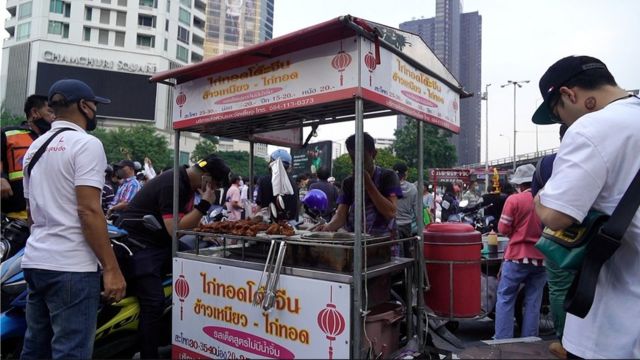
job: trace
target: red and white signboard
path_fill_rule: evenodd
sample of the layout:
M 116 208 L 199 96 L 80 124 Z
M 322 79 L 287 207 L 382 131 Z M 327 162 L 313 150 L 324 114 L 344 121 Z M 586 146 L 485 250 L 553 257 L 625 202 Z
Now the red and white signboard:
M 353 37 L 303 50 L 275 58 L 253 65 L 239 68 L 186 82 L 176 87 L 174 113 L 173 111 L 174 128 L 178 129 L 196 125 L 259 116 L 263 114 L 309 106 L 353 97 L 357 83 L 357 39 Z
M 361 71 L 363 94 L 364 98 L 398 111 L 414 118 L 458 133 L 460 129 L 459 102 L 459 95 L 442 82 L 428 75 L 414 67 L 395 54 L 385 48 L 380 47 L 380 64 L 376 64 L 375 51 L 375 45 L 371 42 L 363 39 L 362 64 Z
M 321 358 L 349 358 L 350 332 L 350 289 L 348 284 L 281 275 L 274 308 L 267 313 L 251 304 L 261 275 L 261 271 L 175 258 L 173 266 L 174 281 L 172 351 L 172 359 L 202 358 L 233 359 L 258 358 Z

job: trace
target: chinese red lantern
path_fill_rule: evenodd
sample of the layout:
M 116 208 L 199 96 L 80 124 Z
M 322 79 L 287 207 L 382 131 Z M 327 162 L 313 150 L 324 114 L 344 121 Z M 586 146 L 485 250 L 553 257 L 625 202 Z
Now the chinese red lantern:
M 179 106 L 180 110 L 180 117 L 182 117 L 182 108 L 183 106 L 186 102 L 187 98 L 185 94 L 184 94 L 181 90 L 179 94 L 176 98 L 176 104 Z
M 339 52 L 334 56 L 331 62 L 332 67 L 338 71 L 340 75 L 340 85 L 343 86 L 343 72 L 350 64 L 352 60 L 351 55 L 347 53 L 342 50 L 342 43 L 341 48 Z
M 370 86 L 372 86 L 372 73 L 376 68 L 377 66 L 375 57 L 371 51 L 367 52 L 367 53 L 364 58 L 364 62 L 366 66 L 370 73 Z
M 182 273 L 180 274 L 174 285 L 174 290 L 180 302 L 180 320 L 183 320 L 183 304 L 185 300 L 189 293 L 189 285 L 186 279 Z
M 327 304 L 325 308 L 318 313 L 317 320 L 318 325 L 329 341 L 329 359 L 332 359 L 333 354 L 332 341 L 335 341 L 337 336 L 339 336 L 345 329 L 346 324 L 343 316 L 332 302 L 332 287 L 330 287 L 330 303 Z

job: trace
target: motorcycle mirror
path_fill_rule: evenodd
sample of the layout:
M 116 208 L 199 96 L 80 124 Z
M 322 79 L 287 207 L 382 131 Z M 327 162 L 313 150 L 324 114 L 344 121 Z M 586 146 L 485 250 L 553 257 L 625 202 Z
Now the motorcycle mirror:
M 154 215 L 149 214 L 143 216 L 143 223 L 146 228 L 153 231 L 158 231 L 162 229 L 161 225 L 155 217 Z
M 466 200 L 461 200 L 459 203 L 459 207 L 462 208 L 466 208 L 468 205 L 469 201 L 465 199 Z

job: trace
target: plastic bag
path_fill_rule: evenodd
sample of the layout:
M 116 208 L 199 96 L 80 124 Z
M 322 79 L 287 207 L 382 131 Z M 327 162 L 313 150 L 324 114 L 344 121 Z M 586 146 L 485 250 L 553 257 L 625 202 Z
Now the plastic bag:
M 293 188 L 290 181 L 281 159 L 277 159 L 270 164 L 271 171 L 272 175 L 272 188 L 274 196 L 281 195 L 290 195 L 294 194 Z

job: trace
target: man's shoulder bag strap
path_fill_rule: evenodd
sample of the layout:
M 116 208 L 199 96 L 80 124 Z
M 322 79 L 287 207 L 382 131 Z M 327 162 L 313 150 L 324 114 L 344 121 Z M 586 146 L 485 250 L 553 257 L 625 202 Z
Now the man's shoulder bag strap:
M 50 137 L 45 142 L 36 152 L 33 157 L 30 161 L 28 166 L 27 169 L 27 173 L 29 177 L 30 175 L 32 170 L 35 165 L 40 158 L 44 153 L 49 145 L 55 137 L 56 137 L 61 133 L 65 131 L 75 131 L 74 129 L 70 128 L 62 128 L 57 131 Z
M 608 220 L 599 230 L 597 234 L 587 245 L 585 256 L 581 269 L 576 275 L 566 296 L 564 306 L 568 312 L 583 319 L 588 313 L 593 303 L 598 277 L 603 264 L 611 257 L 620 246 L 622 238 L 640 205 L 640 169 Z

